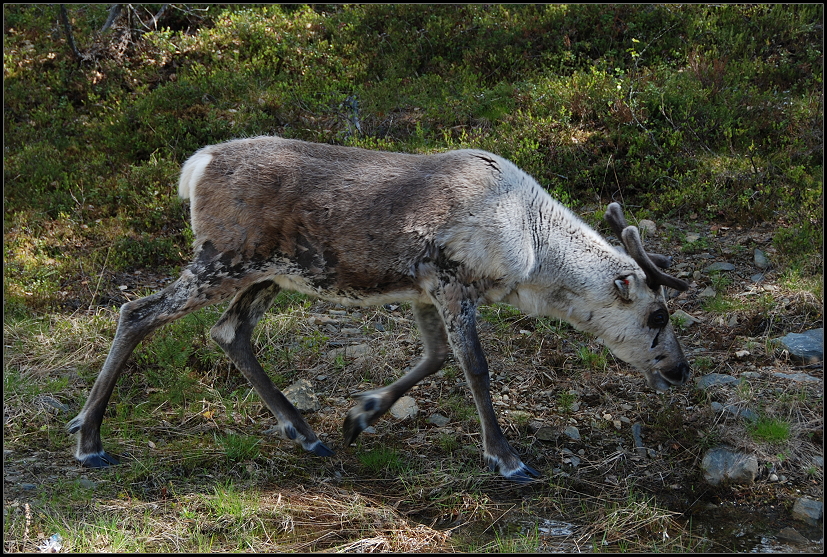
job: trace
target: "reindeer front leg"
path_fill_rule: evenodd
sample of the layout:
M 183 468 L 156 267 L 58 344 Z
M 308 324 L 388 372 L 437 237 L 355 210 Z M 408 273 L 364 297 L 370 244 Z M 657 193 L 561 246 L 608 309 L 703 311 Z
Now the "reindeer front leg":
M 449 342 L 455 357 L 464 372 L 467 383 L 472 393 L 480 421 L 485 462 L 492 471 L 496 471 L 507 479 L 522 483 L 530 481 L 540 473 L 524 464 L 506 439 L 499 425 L 493 408 L 490 391 L 490 380 L 487 362 L 478 337 L 476 325 L 476 310 L 478 302 L 475 295 L 476 288 L 452 278 L 441 282 L 431 293 L 446 327 Z

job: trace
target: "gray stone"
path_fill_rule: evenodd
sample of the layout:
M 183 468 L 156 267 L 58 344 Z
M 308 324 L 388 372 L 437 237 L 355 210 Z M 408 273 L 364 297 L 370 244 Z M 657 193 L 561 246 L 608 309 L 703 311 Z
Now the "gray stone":
M 713 486 L 717 486 L 723 483 L 744 484 L 749 484 L 753 483 L 758 473 L 758 462 L 755 456 L 742 453 L 727 447 L 718 447 L 709 450 L 703 457 L 701 464 L 705 480 Z
M 712 373 L 696 378 L 696 386 L 701 389 L 705 389 L 711 387 L 711 386 L 727 384 L 738 382 L 738 379 L 730 375 L 715 373 Z
M 821 524 L 823 515 L 823 502 L 818 501 L 803 497 L 797 499 L 793 507 L 792 514 L 793 518 L 814 526 Z
M 657 229 L 656 223 L 647 219 L 643 219 L 638 222 L 638 228 L 642 231 L 644 231 L 649 234 L 654 234 Z
M 770 263 L 766 255 L 763 251 L 759 249 L 754 249 L 754 262 L 756 266 L 760 269 L 765 270 L 770 267 Z
M 702 298 L 714 298 L 717 294 L 717 293 L 713 287 L 709 286 L 697 295 Z
M 538 429 L 536 435 L 537 439 L 543 441 L 551 442 L 556 441 L 558 437 L 558 433 L 555 428 L 545 426 Z
M 312 384 L 307 379 L 300 379 L 292 384 L 283 391 L 284 396 L 301 412 L 314 412 L 320 409 L 321 405 L 314 391 Z
M 705 268 L 705 272 L 722 271 L 734 271 L 735 267 L 733 264 L 725 262 L 717 262 L 712 264 Z
M 823 328 L 819 328 L 801 333 L 789 333 L 784 337 L 773 340 L 788 350 L 791 356 L 806 363 L 816 363 L 823 360 Z
M 701 322 L 684 311 L 679 309 L 674 312 L 671 316 L 674 318 L 685 327 L 687 327 L 699 322 Z
M 581 439 L 579 431 L 576 427 L 572 426 L 567 426 L 563 431 L 564 434 L 571 439 L 576 441 Z
M 402 419 L 413 418 L 418 414 L 419 410 L 415 400 L 409 396 L 404 396 L 400 398 L 391 406 L 390 411 L 391 415 L 398 419 Z
M 797 373 L 789 374 L 778 372 L 773 372 L 773 376 L 783 379 L 787 380 L 791 380 L 797 382 L 803 382 L 818 383 L 822 382 L 822 379 L 815 377 L 802 373 Z
M 334 361 L 339 355 L 349 358 L 354 358 L 366 355 L 370 353 L 370 347 L 366 344 L 359 344 L 355 345 L 350 345 L 334 349 L 327 352 L 326 357 L 330 361 Z
M 758 415 L 753 411 L 747 408 L 740 408 L 734 404 L 724 405 L 717 402 L 712 402 L 711 406 L 714 412 L 721 412 L 725 411 L 729 413 L 749 421 L 755 421 L 758 419 Z
M 778 538 L 785 541 L 797 544 L 809 544 L 811 540 L 809 540 L 793 528 L 785 527 L 780 530 L 778 534 Z
M 439 427 L 443 427 L 450 422 L 449 418 L 441 414 L 435 413 L 428 417 L 427 422 L 435 425 Z
M 642 425 L 638 423 L 633 424 L 631 429 L 633 437 L 635 448 L 638 453 L 642 456 L 646 455 L 647 451 L 644 443 L 642 437 Z
M 70 407 L 47 394 L 43 394 L 35 397 L 34 402 L 44 409 L 57 414 L 68 414 L 70 411 Z

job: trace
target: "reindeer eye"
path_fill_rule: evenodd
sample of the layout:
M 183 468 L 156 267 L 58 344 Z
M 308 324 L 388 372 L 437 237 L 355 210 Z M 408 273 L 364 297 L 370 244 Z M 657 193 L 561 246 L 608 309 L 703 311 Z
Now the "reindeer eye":
M 657 329 L 665 327 L 669 321 L 669 316 L 667 311 L 663 309 L 659 309 L 650 314 L 648 321 L 648 325 L 650 328 Z

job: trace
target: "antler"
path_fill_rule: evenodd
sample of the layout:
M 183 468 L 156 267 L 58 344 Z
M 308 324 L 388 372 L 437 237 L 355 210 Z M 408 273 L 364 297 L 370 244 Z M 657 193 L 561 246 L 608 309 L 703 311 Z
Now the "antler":
M 647 284 L 655 290 L 660 284 L 683 292 L 689 288 L 689 283 L 660 271 L 671 265 L 671 257 L 655 254 L 647 254 L 643 246 L 637 227 L 628 225 L 618 203 L 614 202 L 607 207 L 605 218 L 614 232 L 621 241 L 626 251 L 645 272 L 647 279 Z

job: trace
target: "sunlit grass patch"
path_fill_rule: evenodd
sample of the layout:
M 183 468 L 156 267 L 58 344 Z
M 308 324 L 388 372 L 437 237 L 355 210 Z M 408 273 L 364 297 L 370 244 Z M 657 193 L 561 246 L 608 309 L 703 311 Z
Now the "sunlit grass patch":
M 788 421 L 778 418 L 762 416 L 749 426 L 750 433 L 755 440 L 768 443 L 782 443 L 788 441 L 790 437 L 791 424 Z

